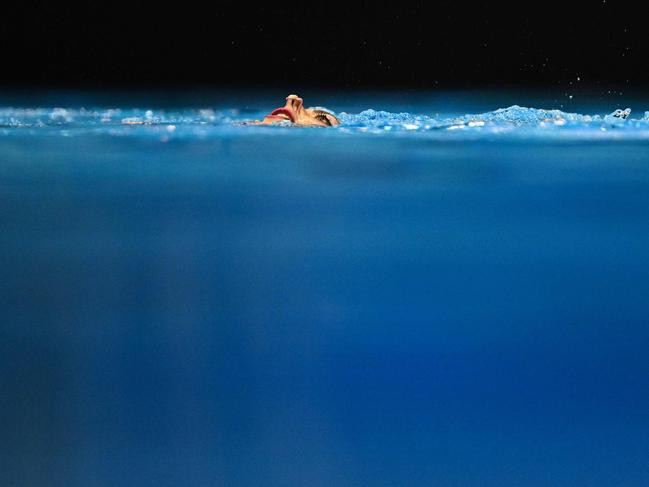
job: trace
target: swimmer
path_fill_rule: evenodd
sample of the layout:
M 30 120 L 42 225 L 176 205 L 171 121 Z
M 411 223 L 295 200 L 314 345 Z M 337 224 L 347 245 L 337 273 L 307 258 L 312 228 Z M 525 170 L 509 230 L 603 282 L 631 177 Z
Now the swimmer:
M 258 124 L 269 125 L 284 122 L 289 122 L 299 126 L 335 126 L 340 125 L 340 121 L 331 113 L 325 110 L 317 108 L 304 108 L 303 99 L 297 95 L 292 94 L 287 97 L 285 106 L 274 110 L 270 114 L 266 115 L 262 121 L 248 122 L 251 124 Z

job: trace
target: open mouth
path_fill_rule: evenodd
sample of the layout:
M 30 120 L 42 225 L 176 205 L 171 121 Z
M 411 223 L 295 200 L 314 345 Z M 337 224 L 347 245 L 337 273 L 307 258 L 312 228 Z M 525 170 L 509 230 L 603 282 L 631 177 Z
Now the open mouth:
M 294 124 L 296 120 L 294 114 L 291 109 L 285 108 L 278 108 L 274 110 L 273 110 L 269 116 L 275 117 L 293 122 Z

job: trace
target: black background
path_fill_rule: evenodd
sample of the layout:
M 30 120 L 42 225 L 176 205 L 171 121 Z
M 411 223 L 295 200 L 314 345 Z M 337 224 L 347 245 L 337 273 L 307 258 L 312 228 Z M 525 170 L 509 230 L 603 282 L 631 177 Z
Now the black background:
M 649 23 L 639 3 L 600 1 L 578 3 L 560 2 L 389 2 L 275 2 L 225 1 L 205 5 L 179 1 L 168 4 L 92 2 L 82 6 L 52 2 L 48 5 L 24 4 L 5 11 L 1 18 L 2 76 L 0 83 L 6 86 L 73 87 L 220 86 L 282 86 L 286 84 L 344 88 L 414 88 L 504 86 L 518 85 L 562 88 L 578 82 L 598 89 L 623 88 L 646 89 L 649 85 Z

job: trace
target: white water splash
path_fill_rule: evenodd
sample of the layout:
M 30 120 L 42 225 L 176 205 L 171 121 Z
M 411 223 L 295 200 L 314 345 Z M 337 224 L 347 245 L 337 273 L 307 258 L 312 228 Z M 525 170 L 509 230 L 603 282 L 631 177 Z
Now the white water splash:
M 649 110 L 641 118 L 633 118 L 630 109 L 618 109 L 608 114 L 591 115 L 515 106 L 484 113 L 450 117 L 380 111 L 369 109 L 355 114 L 343 112 L 337 114 L 342 123 L 341 127 L 306 129 L 322 133 L 367 134 L 421 134 L 436 138 L 451 137 L 481 138 L 492 137 L 558 138 L 597 139 L 605 138 L 626 139 L 649 139 Z M 207 137 L 226 133 L 274 133 L 268 131 L 284 127 L 246 126 L 239 123 L 263 117 L 264 112 L 242 115 L 239 109 L 216 110 L 212 108 L 171 111 L 148 109 L 76 109 L 60 108 L 0 108 L 0 135 L 10 135 L 18 129 L 30 129 L 29 134 L 57 134 L 57 130 L 65 129 L 68 136 L 87 133 L 130 136 L 136 135 L 156 137 L 163 133 L 167 141 L 171 137 Z

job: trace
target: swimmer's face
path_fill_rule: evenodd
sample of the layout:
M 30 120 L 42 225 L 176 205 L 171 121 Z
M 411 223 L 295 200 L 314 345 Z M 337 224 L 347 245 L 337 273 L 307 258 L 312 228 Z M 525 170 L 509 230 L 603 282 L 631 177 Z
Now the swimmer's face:
M 332 114 L 323 110 L 304 108 L 303 99 L 296 95 L 289 95 L 286 99 L 286 106 L 275 109 L 268 115 L 264 119 L 261 124 L 271 124 L 286 121 L 292 122 L 297 125 L 310 126 L 335 126 L 340 124 L 340 121 Z

